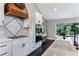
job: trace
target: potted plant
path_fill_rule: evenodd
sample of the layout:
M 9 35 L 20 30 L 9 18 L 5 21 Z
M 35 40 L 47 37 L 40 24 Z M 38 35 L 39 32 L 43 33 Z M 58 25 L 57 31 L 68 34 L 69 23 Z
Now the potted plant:
M 71 26 L 71 32 L 75 33 L 74 34 L 74 44 L 78 50 L 78 42 L 75 41 L 78 41 L 78 38 L 77 38 L 79 34 L 79 23 L 73 23 Z
M 62 26 L 62 28 L 59 28 L 57 31 L 57 35 L 62 36 L 63 36 L 63 39 L 65 39 L 66 35 L 67 30 L 66 32 L 66 26 Z
M 77 23 L 73 23 L 71 26 L 71 30 L 69 31 L 73 32 L 74 38 L 74 44 L 76 47 L 76 41 L 77 29 L 79 28 L 76 27 Z

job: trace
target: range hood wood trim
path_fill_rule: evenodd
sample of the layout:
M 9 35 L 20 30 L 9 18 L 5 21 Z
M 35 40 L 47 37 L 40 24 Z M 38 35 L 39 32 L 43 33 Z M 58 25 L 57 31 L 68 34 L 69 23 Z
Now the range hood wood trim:
M 28 12 L 26 7 L 23 8 L 25 9 L 21 9 L 16 6 L 15 3 L 9 3 L 6 5 L 5 3 L 5 14 L 8 15 L 12 15 L 17 16 L 23 18 L 28 18 Z

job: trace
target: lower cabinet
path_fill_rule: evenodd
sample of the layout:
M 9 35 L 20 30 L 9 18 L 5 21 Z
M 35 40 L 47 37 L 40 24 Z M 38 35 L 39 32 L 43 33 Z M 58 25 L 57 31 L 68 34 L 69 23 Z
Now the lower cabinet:
M 11 41 L 7 41 L 9 42 L 4 42 L 0 43 L 0 56 L 11 56 Z
M 13 40 L 12 51 L 12 55 L 15 56 L 24 56 L 24 50 L 27 42 L 25 42 L 27 41 L 21 38 L 19 39 L 17 39 Z
M 35 44 L 35 49 L 39 48 L 40 46 L 41 48 L 42 41 L 40 41 Z
M 26 38 L 24 38 L 20 39 L 22 38 L 13 40 L 13 44 L 12 47 L 13 45 L 12 50 L 12 55 L 15 56 L 24 56 L 30 54 L 34 49 L 33 50 L 35 43 L 35 42 L 32 38 L 28 37 Z
M 33 37 L 28 38 L 31 39 L 29 41 L 30 45 L 29 43 L 29 49 L 30 53 L 34 51 L 35 50 L 35 46 L 36 42 L 35 44 L 35 38 Z
M 38 48 L 39 47 L 41 46 L 41 42 L 36 43 L 35 40 L 35 38 L 33 37 L 25 37 L 23 38 L 13 39 L 13 40 L 0 43 L 0 56 L 24 56 L 28 55 Z

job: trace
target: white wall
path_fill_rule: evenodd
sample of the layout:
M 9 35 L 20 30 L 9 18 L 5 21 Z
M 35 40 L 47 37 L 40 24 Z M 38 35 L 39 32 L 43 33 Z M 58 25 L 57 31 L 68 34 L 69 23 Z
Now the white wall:
M 52 38 L 56 35 L 54 35 L 55 31 L 55 25 L 53 21 L 47 21 L 47 34 L 48 38 Z
M 31 29 L 30 27 L 29 31 L 28 35 L 30 36 L 33 36 L 34 38 L 35 34 L 35 29 L 36 17 L 36 11 L 39 12 L 37 8 L 36 8 L 34 4 L 30 3 L 26 3 L 26 5 L 29 15 L 29 19 L 31 23 Z
M 4 3 L 0 3 L 0 25 L 4 24 L 2 22 L 4 19 Z
M 79 23 L 79 18 L 65 18 L 63 19 L 59 19 L 53 20 L 49 20 L 45 21 L 47 22 L 47 32 L 48 38 L 55 38 L 55 24 L 58 23 L 72 23 L 76 22 Z
M 4 17 L 4 3 L 0 3 L 0 37 L 3 37 L 3 30 L 2 29 Z

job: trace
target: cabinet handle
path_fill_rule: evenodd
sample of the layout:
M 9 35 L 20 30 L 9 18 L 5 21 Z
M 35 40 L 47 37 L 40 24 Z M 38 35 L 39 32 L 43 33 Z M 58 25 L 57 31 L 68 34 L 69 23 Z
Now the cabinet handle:
M 9 52 L 6 52 L 0 55 L 1 56 L 2 56 L 8 53 Z
M 34 42 L 35 41 L 31 42 L 34 43 Z
M 33 46 L 32 48 L 34 48 Z
M 6 45 L 2 45 L 4 46 L 0 46 L 3 47 L 8 46 Z
M 22 47 L 25 47 L 25 43 L 24 44 L 23 42 Z

